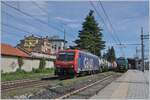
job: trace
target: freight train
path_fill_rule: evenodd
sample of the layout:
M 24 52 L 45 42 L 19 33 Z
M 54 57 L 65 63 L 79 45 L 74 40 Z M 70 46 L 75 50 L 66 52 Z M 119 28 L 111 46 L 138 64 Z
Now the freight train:
M 75 76 L 79 75 L 83 73 L 89 73 L 87 74 L 101 72 L 107 67 L 107 69 L 110 69 L 111 67 L 111 63 L 103 59 L 100 59 L 99 57 L 88 52 L 83 51 L 79 50 L 62 50 L 64 51 L 59 51 L 57 54 L 56 60 L 54 64 L 55 66 L 55 75 L 62 76 L 63 76 L 67 75 L 72 76 L 70 75 Z

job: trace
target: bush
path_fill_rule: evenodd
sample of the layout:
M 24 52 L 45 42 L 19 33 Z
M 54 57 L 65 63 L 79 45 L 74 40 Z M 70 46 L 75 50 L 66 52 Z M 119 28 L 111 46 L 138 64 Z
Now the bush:
M 35 74 L 36 70 L 35 68 L 34 68 L 32 68 L 32 72 L 34 72 Z
M 1 74 L 3 74 L 3 70 L 1 70 Z
M 108 70 L 108 66 L 104 64 L 102 68 L 103 72 L 109 71 Z
M 46 68 L 42 71 L 47 72 L 53 72 L 54 70 L 54 68 Z
M 27 73 L 27 72 L 19 68 L 16 70 L 16 73 L 25 73 L 23 74 Z M 15 72 L 14 71 L 14 73 L 15 73 Z
M 50 68 L 38 69 L 33 68 L 32 71 L 32 72 L 37 73 L 50 73 L 54 71 L 54 68 Z
M 32 72 L 36 73 L 40 73 L 41 71 L 41 69 L 36 69 L 34 68 L 33 67 Z
M 46 61 L 43 57 L 40 61 L 39 69 L 41 69 L 41 70 L 45 68 L 46 62 Z
M 20 70 L 23 64 L 24 64 L 23 59 L 22 57 L 18 57 L 18 63 Z

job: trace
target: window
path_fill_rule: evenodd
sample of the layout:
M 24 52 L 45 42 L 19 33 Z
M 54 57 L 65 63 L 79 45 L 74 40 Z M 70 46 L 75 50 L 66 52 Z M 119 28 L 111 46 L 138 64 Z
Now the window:
M 62 47 L 58 47 L 59 51 L 61 48 Z
M 62 52 L 58 54 L 58 56 L 57 60 L 64 61 L 73 61 L 74 59 L 75 53 L 73 52 Z
M 56 44 L 54 47 L 55 51 L 56 49 Z

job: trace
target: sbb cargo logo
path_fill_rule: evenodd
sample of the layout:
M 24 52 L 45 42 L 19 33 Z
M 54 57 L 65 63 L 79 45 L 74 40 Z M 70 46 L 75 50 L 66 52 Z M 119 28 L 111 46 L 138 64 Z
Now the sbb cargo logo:
M 93 65 L 94 65 L 93 60 L 94 59 L 86 58 L 85 56 L 84 60 L 84 64 L 83 62 L 85 68 L 88 69 L 92 69 Z

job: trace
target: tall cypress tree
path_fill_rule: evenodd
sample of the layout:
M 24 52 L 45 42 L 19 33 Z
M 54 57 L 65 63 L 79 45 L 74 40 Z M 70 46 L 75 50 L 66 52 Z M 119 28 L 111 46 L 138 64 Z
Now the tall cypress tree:
M 115 61 L 116 59 L 115 51 L 113 47 L 113 45 L 110 50 L 111 54 L 110 53 L 111 57 L 111 62 Z
M 112 62 L 116 60 L 115 49 L 114 51 L 113 45 L 110 49 L 109 47 L 107 53 L 102 56 L 108 60 L 108 61 Z
M 76 48 L 81 49 L 87 50 L 88 51 L 98 56 L 101 56 L 101 52 L 100 52 L 103 48 L 104 50 L 105 45 L 105 41 L 102 40 L 102 29 L 98 27 L 98 24 L 95 19 L 93 13 L 95 12 L 92 10 L 91 9 L 88 15 L 85 19 L 85 23 L 84 21 L 82 25 L 82 29 L 83 30 L 79 31 L 79 39 L 75 40 L 76 45 L 77 43 Z

